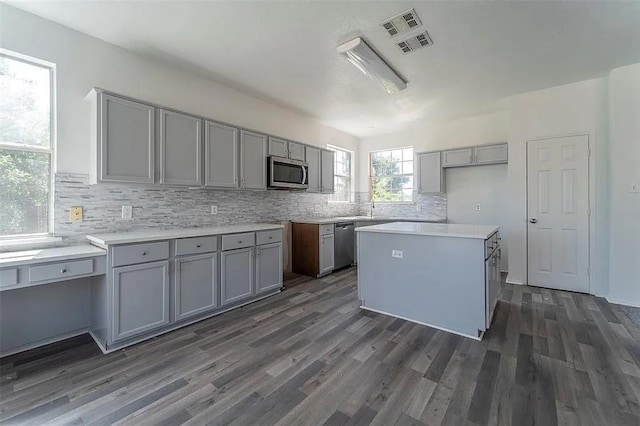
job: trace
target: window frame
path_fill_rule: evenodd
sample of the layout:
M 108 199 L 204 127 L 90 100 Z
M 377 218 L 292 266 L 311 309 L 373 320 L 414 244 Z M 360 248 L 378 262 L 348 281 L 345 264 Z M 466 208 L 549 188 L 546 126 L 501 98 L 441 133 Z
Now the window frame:
M 350 158 L 349 181 L 348 200 L 337 200 L 333 199 L 335 194 L 330 194 L 328 202 L 332 203 L 355 204 L 355 193 L 354 170 L 354 152 L 348 149 L 333 145 L 328 144 L 326 149 L 336 152 L 340 151 L 349 154 Z M 337 169 L 335 165 L 337 157 L 334 157 L 334 190 L 335 188 L 335 179 L 337 175 Z M 338 176 L 344 177 L 342 174 Z
M 49 205 L 47 211 L 47 232 L 39 233 L 4 235 L 0 235 L 0 243 L 25 242 L 34 239 L 53 236 L 55 223 L 54 216 L 55 207 L 54 203 L 55 199 L 54 195 L 56 164 L 57 140 L 56 81 L 56 64 L 26 55 L 4 48 L 0 48 L 0 56 L 16 61 L 24 63 L 49 70 L 49 85 L 50 89 L 49 98 L 50 103 L 49 114 L 49 147 L 47 148 L 30 145 L 25 145 L 12 143 L 8 143 L 0 141 L 0 148 L 3 149 L 24 152 L 44 153 L 49 155 L 49 190 L 48 199 Z
M 414 147 L 410 145 L 411 146 L 405 146 L 381 149 L 368 152 L 368 161 L 369 175 L 368 180 L 369 198 L 372 202 L 384 204 L 415 204 L 414 196 L 415 186 L 415 161 L 416 159 Z M 384 152 L 388 152 L 390 153 L 395 150 L 403 150 L 406 149 L 412 149 L 412 174 L 405 174 L 389 175 L 387 176 L 406 177 L 411 177 L 413 180 L 413 185 L 411 189 L 411 200 L 388 201 L 384 200 L 373 200 L 373 181 L 374 177 L 382 177 L 380 176 L 373 176 L 373 154 Z M 404 160 L 400 162 L 401 164 Z

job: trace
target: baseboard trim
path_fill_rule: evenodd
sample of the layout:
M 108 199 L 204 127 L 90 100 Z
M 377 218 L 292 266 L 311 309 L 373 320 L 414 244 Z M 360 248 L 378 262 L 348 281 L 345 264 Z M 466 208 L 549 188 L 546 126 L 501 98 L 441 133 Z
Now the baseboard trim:
M 518 285 L 524 285 L 524 283 L 522 281 L 513 279 L 508 275 L 505 282 L 509 284 Z
M 619 299 L 611 297 L 605 297 L 606 300 L 610 303 L 628 306 L 640 308 L 640 302 L 636 301 L 632 301 Z
M 0 357 L 4 357 L 43 346 L 61 341 L 67 339 L 79 336 L 88 332 L 89 332 L 89 328 L 83 328 L 71 332 L 58 335 L 31 343 L 17 347 L 12 348 L 6 351 L 0 352 Z

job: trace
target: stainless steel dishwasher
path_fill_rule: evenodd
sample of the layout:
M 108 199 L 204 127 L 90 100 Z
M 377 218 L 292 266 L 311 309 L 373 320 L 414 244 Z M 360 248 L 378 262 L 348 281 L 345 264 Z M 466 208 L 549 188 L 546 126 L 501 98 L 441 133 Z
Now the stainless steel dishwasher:
M 334 244 L 334 268 L 337 269 L 353 265 L 354 261 L 355 226 L 354 222 L 344 222 L 342 223 L 336 223 L 334 233 L 335 237 Z

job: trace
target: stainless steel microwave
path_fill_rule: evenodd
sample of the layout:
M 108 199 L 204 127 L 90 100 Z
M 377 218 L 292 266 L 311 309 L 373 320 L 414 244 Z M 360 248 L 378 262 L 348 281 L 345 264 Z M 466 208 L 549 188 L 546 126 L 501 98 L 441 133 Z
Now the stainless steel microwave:
M 269 156 L 267 160 L 268 183 L 268 187 L 272 189 L 298 189 L 303 190 L 308 188 L 308 163 L 303 161 L 293 160 L 275 156 Z

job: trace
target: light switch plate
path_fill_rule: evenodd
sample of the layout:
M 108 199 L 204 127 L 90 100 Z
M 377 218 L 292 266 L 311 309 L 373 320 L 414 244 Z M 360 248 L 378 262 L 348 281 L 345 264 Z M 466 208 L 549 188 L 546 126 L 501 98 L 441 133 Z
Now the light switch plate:
M 76 206 L 70 208 L 70 220 L 73 222 L 83 221 L 83 211 L 82 207 Z
M 403 258 L 403 251 L 399 250 L 392 250 L 392 257 L 395 258 Z
M 631 183 L 630 192 L 631 193 L 640 193 L 640 184 L 636 183 Z
M 122 219 L 131 220 L 132 218 L 132 206 L 122 206 Z

